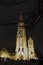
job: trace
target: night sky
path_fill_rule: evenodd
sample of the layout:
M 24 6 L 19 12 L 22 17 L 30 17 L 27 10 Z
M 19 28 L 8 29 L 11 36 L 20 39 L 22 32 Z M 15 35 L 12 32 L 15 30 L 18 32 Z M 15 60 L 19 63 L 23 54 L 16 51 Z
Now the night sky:
M 0 49 L 5 48 L 10 52 L 11 52 L 11 53 L 15 51 L 16 43 L 16 39 L 17 29 L 17 25 L 19 22 L 19 18 L 21 10 L 23 15 L 23 20 L 25 24 L 26 33 L 27 39 L 27 41 L 30 35 L 32 37 L 34 41 L 35 49 L 36 49 L 38 53 L 41 53 L 42 57 L 43 55 L 43 49 L 42 51 L 43 47 L 43 18 L 40 17 L 40 13 L 39 0 L 0 0 Z M 39 52 L 38 52 L 38 51 L 39 51 Z

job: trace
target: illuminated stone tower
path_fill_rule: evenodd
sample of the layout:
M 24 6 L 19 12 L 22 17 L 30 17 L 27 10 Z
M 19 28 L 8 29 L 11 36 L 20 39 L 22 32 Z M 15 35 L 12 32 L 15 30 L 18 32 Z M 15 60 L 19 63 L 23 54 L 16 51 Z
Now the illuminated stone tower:
M 28 42 L 28 54 L 29 58 L 28 56 L 29 60 L 32 59 L 38 59 L 35 52 L 34 47 L 34 43 L 31 37 L 29 37 Z
M 15 57 L 16 55 L 16 60 L 19 59 L 19 56 L 23 56 L 23 59 L 21 60 L 26 60 L 28 58 L 28 54 L 26 42 L 26 35 L 24 26 L 25 26 L 24 22 L 22 20 L 22 13 L 20 16 L 20 21 L 18 25 L 17 35 L 16 40 L 16 47 L 15 52 L 16 50 L 16 54 Z

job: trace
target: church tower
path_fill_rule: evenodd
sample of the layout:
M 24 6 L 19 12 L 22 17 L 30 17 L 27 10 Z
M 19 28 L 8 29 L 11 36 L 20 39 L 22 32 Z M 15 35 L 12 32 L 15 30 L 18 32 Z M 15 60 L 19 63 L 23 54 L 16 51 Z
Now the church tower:
M 28 42 L 28 57 L 29 61 L 31 59 L 38 59 L 35 52 L 34 47 L 34 43 L 31 37 L 29 37 Z
M 16 50 L 15 48 L 16 54 L 16 60 L 20 58 L 18 57 L 22 55 L 23 56 L 23 60 L 26 60 L 28 57 L 28 52 L 26 42 L 26 35 L 24 25 L 25 27 L 25 25 L 22 19 L 22 13 L 20 16 L 20 22 L 18 23 L 18 27 L 16 40 Z

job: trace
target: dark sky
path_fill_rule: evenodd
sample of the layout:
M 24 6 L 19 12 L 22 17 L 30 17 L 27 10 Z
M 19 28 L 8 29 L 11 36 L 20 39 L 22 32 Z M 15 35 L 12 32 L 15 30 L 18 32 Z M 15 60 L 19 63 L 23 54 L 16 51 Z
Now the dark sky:
M 39 7 L 39 0 L 2 0 L 0 1 L 0 50 L 1 48 L 5 48 L 8 49 L 10 52 L 14 52 L 15 49 L 15 45 L 16 45 L 16 32 L 17 32 L 17 25 L 19 21 L 19 15 L 20 15 L 20 11 L 22 11 L 22 14 L 23 14 L 23 20 L 26 26 L 28 26 L 26 28 L 27 41 L 29 36 L 32 36 L 33 39 L 34 40 L 35 48 L 36 49 L 41 52 L 42 55 L 43 55 L 43 50 L 42 50 L 43 49 L 43 18 L 40 18 L 40 13 L 39 10 L 41 10 L 39 9 L 40 7 Z M 39 22 L 36 25 L 33 25 L 35 22 Z M 41 19 L 37 21 L 38 17 Z M 29 25 L 30 23 L 31 25 Z M 34 18 L 35 18 L 35 21 Z M 31 22 L 32 22 L 32 25 Z M 36 17 L 36 18 L 35 17 Z M 34 23 L 33 23 L 34 22 Z M 16 24 L 17 23 L 17 24 Z

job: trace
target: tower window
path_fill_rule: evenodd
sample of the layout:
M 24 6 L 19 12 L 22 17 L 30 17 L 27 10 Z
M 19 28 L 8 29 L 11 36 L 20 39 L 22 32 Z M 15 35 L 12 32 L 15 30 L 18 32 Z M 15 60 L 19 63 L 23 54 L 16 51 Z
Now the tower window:
M 20 49 L 20 47 L 18 50 L 19 53 Z
M 24 52 L 24 48 L 22 48 L 23 53 Z

